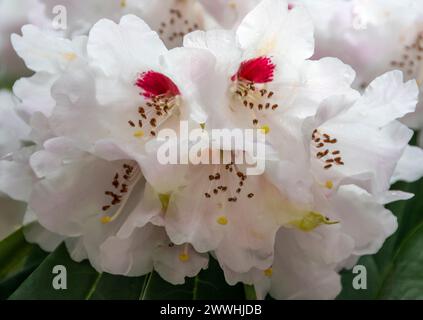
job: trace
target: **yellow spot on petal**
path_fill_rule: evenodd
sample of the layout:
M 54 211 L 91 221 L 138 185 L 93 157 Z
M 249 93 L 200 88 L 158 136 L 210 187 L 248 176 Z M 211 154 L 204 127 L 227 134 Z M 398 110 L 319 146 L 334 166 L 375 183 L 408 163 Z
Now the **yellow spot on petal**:
M 63 54 L 64 58 L 68 61 L 72 61 L 75 60 L 77 56 L 76 54 L 72 52 L 67 52 L 69 53 L 65 53 Z
M 270 131 L 270 130 L 269 126 L 265 125 L 264 125 L 260 128 L 261 130 L 264 134 L 268 134 Z
M 221 225 L 227 225 L 228 221 L 228 220 L 225 216 L 221 216 L 217 219 L 217 223 Z
M 319 213 L 315 212 L 310 212 L 302 219 L 291 222 L 292 225 L 303 231 L 308 232 L 313 230 L 322 224 L 329 225 L 340 223 L 336 221 L 331 221 L 329 218 L 325 217 Z
M 268 277 L 271 277 L 273 273 L 273 269 L 271 268 L 267 268 L 269 269 L 264 270 L 264 275 Z
M 142 138 L 144 135 L 144 131 L 140 130 L 138 132 L 137 130 L 134 134 L 134 137 L 138 138 Z
M 236 9 L 237 7 L 237 6 L 236 2 L 232 1 L 228 3 L 228 6 L 232 9 Z
M 126 0 L 120 0 L 120 5 L 122 8 L 126 7 Z
M 163 210 L 166 211 L 169 205 L 170 197 L 170 195 L 168 194 L 159 194 L 159 199 L 161 203 L 162 207 Z
M 277 41 L 276 35 L 274 35 L 270 37 L 269 38 L 268 40 L 267 38 L 259 50 L 259 55 L 267 55 L 276 49 Z
M 201 123 L 200 126 L 202 130 L 204 130 L 206 126 L 206 124 L 205 123 Z
M 325 187 L 328 189 L 332 189 L 334 185 L 333 182 L 334 181 L 329 180 L 327 182 L 326 180 Z
M 189 260 L 189 256 L 188 253 L 182 252 L 179 256 L 179 260 L 183 262 L 187 262 Z
M 108 216 L 104 216 L 100 219 L 101 223 L 106 224 L 110 223 L 112 220 L 112 218 Z

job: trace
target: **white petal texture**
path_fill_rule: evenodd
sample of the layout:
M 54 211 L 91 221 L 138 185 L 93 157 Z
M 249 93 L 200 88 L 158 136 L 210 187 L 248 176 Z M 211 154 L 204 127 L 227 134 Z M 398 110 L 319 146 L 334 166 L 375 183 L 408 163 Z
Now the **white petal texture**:
M 234 284 L 239 281 L 255 285 L 258 298 L 264 299 L 269 292 L 272 297 L 279 299 L 333 299 L 339 294 L 341 287 L 338 271 L 340 267 L 347 267 L 348 257 L 370 254 L 377 252 L 386 238 L 396 230 L 396 220 L 393 215 L 380 204 L 376 202 L 374 198 L 363 190 L 354 186 L 343 186 L 338 193 L 329 198 L 323 198 L 317 201 L 317 208 L 326 214 L 333 221 L 340 222 L 334 225 L 318 226 L 311 230 L 281 228 L 278 232 L 275 245 L 275 256 L 272 266 L 266 269 L 252 269 L 246 273 L 238 273 L 224 265 L 225 275 L 228 282 Z M 307 226 L 303 224 L 301 228 Z
M 206 8 L 209 14 L 215 18 L 220 25 L 226 29 L 231 29 L 238 26 L 239 24 L 245 16 L 247 14 L 261 1 L 257 0 L 200 0 L 201 4 Z
M 342 99 L 332 99 L 323 103 L 317 115 L 313 130 L 310 150 L 313 172 L 319 184 L 348 184 L 352 181 L 374 194 L 387 190 L 396 166 L 412 136 L 412 131 L 396 120 L 406 112 L 414 109 L 416 103 L 417 89 L 414 82 L 403 83 L 401 73 L 395 71 L 379 77 L 371 84 L 362 97 L 358 99 L 350 106 Z M 347 105 L 346 109 L 340 105 Z
M 15 97 L 13 97 L 11 93 L 3 89 L 0 93 L 0 159 L 17 150 L 22 146 L 23 140 L 27 139 L 28 135 L 29 135 L 30 127 L 18 116 L 16 108 L 17 103 Z
M 199 108 L 193 101 L 196 95 L 192 88 L 192 82 L 206 77 L 203 67 L 203 61 L 207 62 L 208 54 L 200 50 L 188 49 L 182 52 L 178 49 L 168 51 L 156 33 L 151 30 L 142 19 L 130 15 L 122 18 L 120 24 L 107 20 L 102 20 L 95 25 L 90 33 L 87 46 L 89 63 L 93 71 L 77 69 L 62 76 L 53 88 L 53 95 L 57 103 L 52 119 L 53 130 L 58 134 L 68 136 L 75 140 L 81 148 L 94 152 L 98 143 L 110 143 L 119 157 L 121 151 L 137 159 L 143 152 L 144 144 L 156 136 L 158 130 L 166 128 L 177 128 L 179 120 L 187 120 L 199 113 Z
M 406 79 L 416 79 L 420 88 L 421 88 L 423 78 L 421 56 L 422 47 L 421 42 L 423 35 L 423 3 L 417 0 L 393 1 L 380 1 L 354 0 L 350 1 L 336 0 L 319 1 L 307 0 L 298 0 L 293 2 L 299 6 L 304 6 L 312 17 L 316 31 L 316 58 L 327 56 L 334 56 L 351 65 L 357 71 L 357 79 L 354 86 L 358 89 L 364 89 L 375 78 L 388 71 L 396 69 L 402 71 Z M 406 116 L 404 122 L 416 129 L 423 128 L 422 103 L 420 102 L 415 112 Z

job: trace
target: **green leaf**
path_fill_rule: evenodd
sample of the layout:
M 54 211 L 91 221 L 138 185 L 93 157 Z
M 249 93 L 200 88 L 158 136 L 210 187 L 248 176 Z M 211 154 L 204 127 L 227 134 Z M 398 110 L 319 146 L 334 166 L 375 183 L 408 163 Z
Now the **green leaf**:
M 392 189 L 405 191 L 416 194 L 413 199 L 406 201 L 398 201 L 387 206 L 397 217 L 399 226 L 397 232 L 386 241 L 382 249 L 375 255 L 371 257 L 364 257 L 357 263 L 363 265 L 367 268 L 368 290 L 354 290 L 352 287 L 352 280 L 355 275 L 350 271 L 343 271 L 342 276 L 343 290 L 337 299 L 423 299 L 423 183 L 423 179 L 419 181 L 411 184 L 403 183 L 397 183 Z
M 41 264 L 22 284 L 11 296 L 9 299 L 16 300 L 20 300 L 33 299 L 37 300 L 56 299 L 87 299 L 91 297 L 95 291 L 96 286 L 100 276 L 90 265 L 87 261 L 80 263 L 74 262 L 68 255 L 65 245 L 62 244 L 51 254 Z M 67 273 L 67 289 L 63 290 L 57 290 L 53 288 L 53 278 L 58 275 L 52 273 L 53 269 L 56 265 L 62 265 L 66 267 Z
M 48 255 L 36 245 L 30 244 L 26 242 L 21 228 L 0 242 L 0 300 L 5 299 L 26 279 L 45 258 Z
M 223 273 L 214 259 L 210 259 L 209 268 L 201 272 L 197 277 L 187 279 L 186 284 L 176 286 L 164 281 L 155 271 L 143 277 L 134 278 L 98 273 L 90 266 L 88 260 L 81 263 L 74 262 L 69 256 L 64 243 L 51 254 L 41 264 L 21 285 L 11 296 L 11 300 L 30 299 L 76 299 L 80 300 L 87 299 L 97 300 L 108 299 L 139 299 L 144 300 L 167 299 L 172 300 L 235 299 L 245 299 L 244 289 L 242 285 L 230 286 L 226 284 Z M 67 273 L 67 290 L 57 290 L 53 288 L 53 278 L 58 275 L 52 273 L 55 265 L 62 265 L 66 267 Z
M 89 300 L 138 300 L 142 288 L 144 284 L 145 278 L 148 276 L 140 277 L 133 277 L 117 276 L 105 273 L 103 273 L 100 278 L 94 291 L 90 297 Z
M 342 282 L 342 290 L 341 294 L 336 298 L 339 300 L 354 300 L 358 299 L 363 300 L 369 300 L 374 299 L 379 289 L 381 281 L 378 268 L 373 257 L 371 256 L 364 256 L 359 260 L 358 265 L 364 265 L 367 271 L 367 288 L 358 290 L 353 287 L 353 278 L 358 274 L 354 274 L 352 270 L 344 270 L 341 272 Z
M 177 285 L 175 286 L 167 282 L 160 277 L 155 271 L 146 276 L 139 298 L 141 300 L 157 300 L 161 299 L 170 300 L 192 300 L 194 295 L 193 290 L 194 286 L 195 278 L 187 279 L 184 285 Z
M 245 296 L 246 300 L 257 300 L 257 297 L 256 292 L 254 286 L 250 285 L 244 285 Z
M 3 89 L 12 90 L 15 79 L 3 77 L 0 77 L 0 89 Z
M 398 248 L 382 284 L 377 297 L 381 299 L 423 299 L 423 223 L 420 223 L 413 231 L 409 233 Z
M 214 258 L 210 257 L 208 269 L 202 271 L 196 278 L 197 283 L 196 290 L 194 298 L 196 300 L 245 300 L 245 293 L 243 285 L 239 283 L 238 285 L 232 286 L 228 285 L 224 277 L 223 271 L 221 269 L 218 263 Z
M 224 279 L 223 273 L 218 264 L 213 258 L 210 258 L 209 266 L 208 269 L 202 271 L 194 278 L 187 279 L 186 283 L 182 285 L 174 286 L 163 280 L 155 271 L 145 278 L 145 282 L 140 295 L 140 300 L 155 300 L 159 299 L 178 300 L 204 300 L 208 299 L 217 300 L 238 300 L 245 299 L 244 287 L 240 284 L 233 286 L 229 286 Z

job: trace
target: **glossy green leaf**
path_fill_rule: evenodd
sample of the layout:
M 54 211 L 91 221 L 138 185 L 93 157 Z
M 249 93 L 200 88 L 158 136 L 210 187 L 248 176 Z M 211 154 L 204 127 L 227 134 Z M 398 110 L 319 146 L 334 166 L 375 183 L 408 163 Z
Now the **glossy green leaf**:
M 350 271 L 343 271 L 342 276 L 343 290 L 337 299 L 423 299 L 423 183 L 423 179 L 412 184 L 402 183 L 396 184 L 392 189 L 405 191 L 416 194 L 413 199 L 406 201 L 398 201 L 387 206 L 397 217 L 399 226 L 397 232 L 386 241 L 382 249 L 375 255 L 371 257 L 363 257 L 358 263 L 367 267 L 368 290 L 355 290 L 352 287 L 352 280 L 355 275 Z
M 182 300 L 222 299 L 245 299 L 245 293 L 242 285 L 231 286 L 227 285 L 222 272 L 214 259 L 210 260 L 209 268 L 201 272 L 197 277 L 187 279 L 185 284 L 176 286 L 172 285 L 164 280 L 155 272 L 142 277 L 134 278 L 97 273 L 86 261 L 79 263 L 72 261 L 67 252 L 66 247 L 62 244 L 58 249 L 47 257 L 43 262 L 22 284 L 11 296 L 10 299 L 76 299 L 80 300 L 87 299 L 97 300 L 108 299 L 123 299 L 130 300 L 134 299 L 149 300 L 157 299 Z M 53 268 L 57 265 L 65 266 L 67 273 L 67 289 L 56 290 L 53 286 L 53 278 L 58 275 L 53 273 Z
M 374 259 L 372 256 L 363 256 L 356 265 L 361 265 L 365 266 L 366 270 L 367 282 L 367 288 L 363 289 L 357 289 L 353 287 L 353 280 L 359 273 L 353 273 L 354 269 L 348 270 L 344 270 L 341 272 L 342 280 L 342 287 L 343 289 L 341 293 L 337 298 L 339 300 L 354 300 L 358 299 L 363 300 L 369 300 L 374 299 L 379 289 L 381 280 L 379 275 L 379 271 Z
M 36 245 L 30 244 L 26 242 L 21 228 L 0 242 L 0 299 L 6 299 L 10 294 L 14 292 L 19 285 L 26 279 L 45 258 L 48 255 Z
M 389 268 L 384 278 L 380 289 L 377 295 L 377 298 L 382 299 L 423 299 L 423 223 L 420 224 L 406 236 L 399 246 L 389 266 Z
M 147 276 L 143 277 L 131 277 L 119 276 L 103 273 L 98 281 L 95 289 L 89 299 L 92 300 L 138 300 L 145 280 Z
M 147 277 L 140 296 L 140 300 L 153 300 L 157 299 L 180 300 L 204 300 L 208 299 L 217 300 L 238 300 L 245 299 L 245 294 L 243 286 L 239 284 L 235 286 L 229 286 L 224 279 L 223 273 L 215 259 L 210 258 L 209 266 L 208 269 L 202 271 L 197 277 L 193 278 L 187 279 L 186 283 L 182 285 L 174 286 L 160 278 L 158 274 L 154 272 Z
M 81 300 L 90 298 L 94 292 L 100 276 L 90 265 L 87 261 L 80 263 L 73 261 L 68 254 L 65 245 L 62 244 L 51 254 L 41 264 L 22 284 L 9 298 L 14 300 L 23 299 L 39 299 L 43 300 L 48 299 L 77 299 Z M 67 273 L 67 289 L 62 289 L 56 290 L 53 286 L 53 278 L 58 275 L 53 273 L 53 268 L 58 265 L 65 266 Z

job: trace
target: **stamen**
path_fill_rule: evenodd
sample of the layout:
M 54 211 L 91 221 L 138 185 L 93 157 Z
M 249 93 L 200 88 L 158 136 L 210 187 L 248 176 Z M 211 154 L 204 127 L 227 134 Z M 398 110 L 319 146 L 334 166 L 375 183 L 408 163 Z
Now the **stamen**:
M 112 220 L 112 218 L 108 216 L 102 216 L 100 220 L 102 224 L 107 224 L 111 222 Z
M 187 262 L 189 259 L 190 258 L 188 252 L 188 244 L 185 244 L 184 247 L 183 251 L 180 253 L 179 258 L 181 262 Z
M 270 57 L 263 56 L 242 62 L 236 74 L 231 77 L 231 80 L 234 81 L 234 87 L 231 89 L 237 101 L 242 104 L 243 107 L 247 108 L 251 114 L 252 122 L 253 126 L 257 126 L 260 121 L 258 116 L 267 111 L 275 111 L 280 105 L 273 103 L 275 92 L 271 91 L 267 88 L 267 84 L 273 81 L 274 73 L 276 66 L 272 61 Z
M 187 262 L 189 259 L 189 255 L 186 253 L 184 252 L 179 255 L 179 260 L 182 262 Z
M 127 202 L 130 197 L 130 193 L 141 177 L 141 171 L 136 163 L 127 164 L 125 163 L 122 167 L 123 174 L 116 173 L 113 179 L 112 184 L 116 191 L 106 191 L 103 193 L 111 198 L 110 203 L 102 206 L 102 211 L 106 212 L 115 207 L 118 206 L 116 212 L 112 215 L 107 215 L 100 218 L 101 223 L 107 224 L 117 219 L 125 207 Z M 119 177 L 122 177 L 124 181 L 119 180 Z
M 414 41 L 410 44 L 404 46 L 403 51 L 398 60 L 392 60 L 390 64 L 393 68 L 400 69 L 406 74 L 408 79 L 415 78 L 419 86 L 423 83 L 423 63 L 421 62 L 423 58 L 423 30 L 417 34 L 417 36 Z
M 67 52 L 69 53 L 64 53 L 63 55 L 65 59 L 65 60 L 69 61 L 73 61 L 74 60 L 78 57 L 77 56 L 76 54 L 72 52 Z
M 268 134 L 270 131 L 270 130 L 269 126 L 265 125 L 264 124 L 261 128 L 261 129 L 264 134 Z
M 224 216 L 220 216 L 219 218 L 218 216 L 217 222 L 218 224 L 223 225 L 223 226 L 228 224 L 228 219 Z
M 333 146 L 339 142 L 336 138 L 332 138 L 329 134 L 325 133 L 321 134 L 319 130 L 315 129 L 312 134 L 312 145 L 317 149 L 323 149 L 323 151 L 316 152 L 316 158 L 323 162 L 323 168 L 327 170 L 332 168 L 335 165 L 344 165 L 344 163 L 341 155 L 341 151 L 337 149 L 332 151 Z M 326 182 L 326 187 L 331 189 L 329 182 Z
M 169 78 L 163 74 L 153 71 L 149 71 L 141 74 L 136 81 L 135 85 L 142 90 L 140 94 L 143 95 L 146 100 L 145 105 L 138 107 L 138 113 L 140 118 L 136 121 L 128 120 L 128 122 L 131 128 L 135 128 L 135 124 L 137 121 L 138 126 L 145 129 L 136 131 L 133 135 L 137 138 L 141 138 L 145 135 L 144 132 L 149 132 L 151 136 L 156 136 L 156 130 L 173 114 L 169 112 L 179 105 L 179 99 L 180 91 L 174 82 Z
M 159 194 L 159 199 L 161 203 L 162 207 L 163 210 L 166 211 L 169 205 L 169 203 L 171 195 L 169 194 Z
M 333 181 L 329 180 L 327 182 L 326 180 L 325 187 L 328 189 L 332 189 L 334 185 Z
M 273 269 L 271 268 L 269 268 L 263 271 L 265 276 L 267 277 L 271 277 L 273 273 Z
M 144 132 L 142 130 L 138 130 L 140 131 L 136 131 L 134 134 L 134 137 L 138 138 L 142 138 L 144 136 Z
M 323 224 L 328 225 L 338 224 L 339 222 L 335 221 L 331 221 L 329 218 L 325 217 L 319 213 L 315 212 L 310 212 L 306 215 L 305 215 L 303 219 L 291 222 L 292 225 L 296 227 L 302 231 L 308 232 L 313 230 Z
M 184 36 L 189 33 L 200 28 L 201 20 L 196 16 L 195 12 L 189 11 L 191 3 L 187 3 L 184 1 L 178 0 L 180 1 L 175 1 L 175 7 L 169 10 L 169 14 L 167 20 L 161 22 L 159 27 L 158 32 L 163 40 L 167 42 L 171 46 L 180 45 Z

